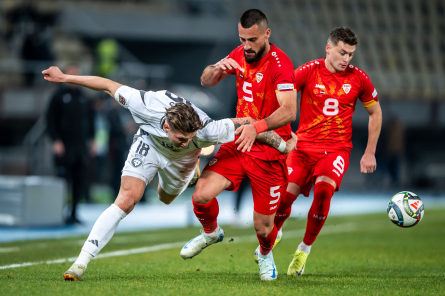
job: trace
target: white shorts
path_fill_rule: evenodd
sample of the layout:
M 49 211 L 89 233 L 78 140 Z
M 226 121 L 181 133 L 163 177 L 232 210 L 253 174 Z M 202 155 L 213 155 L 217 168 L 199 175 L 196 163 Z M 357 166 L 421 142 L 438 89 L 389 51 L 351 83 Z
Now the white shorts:
M 187 187 L 192 178 L 193 178 L 198 161 L 198 157 L 191 159 L 190 157 L 186 157 L 176 160 L 169 160 L 155 149 L 146 135 L 140 135 L 131 147 L 122 172 L 122 176 L 130 176 L 140 179 L 145 182 L 146 185 L 151 182 L 158 171 L 159 181 L 162 188 L 167 194 L 174 195 L 180 195 Z

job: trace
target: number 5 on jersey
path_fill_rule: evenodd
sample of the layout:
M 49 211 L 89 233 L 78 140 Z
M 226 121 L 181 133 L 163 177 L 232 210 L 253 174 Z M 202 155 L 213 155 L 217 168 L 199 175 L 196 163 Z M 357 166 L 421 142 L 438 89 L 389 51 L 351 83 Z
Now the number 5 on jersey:
M 251 88 L 253 84 L 246 81 L 244 81 L 243 88 L 244 96 L 243 94 L 243 99 L 249 102 L 253 102 L 253 97 L 252 90 L 248 88 Z

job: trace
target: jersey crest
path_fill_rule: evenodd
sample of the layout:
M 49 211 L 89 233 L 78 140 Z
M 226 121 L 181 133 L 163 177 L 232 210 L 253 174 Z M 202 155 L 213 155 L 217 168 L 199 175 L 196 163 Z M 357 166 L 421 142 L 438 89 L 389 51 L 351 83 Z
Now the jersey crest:
M 260 83 L 263 77 L 263 74 L 261 73 L 257 73 L 256 75 L 256 79 L 257 83 Z
M 343 84 L 343 85 L 342 87 L 345 93 L 348 94 L 351 89 L 351 84 Z

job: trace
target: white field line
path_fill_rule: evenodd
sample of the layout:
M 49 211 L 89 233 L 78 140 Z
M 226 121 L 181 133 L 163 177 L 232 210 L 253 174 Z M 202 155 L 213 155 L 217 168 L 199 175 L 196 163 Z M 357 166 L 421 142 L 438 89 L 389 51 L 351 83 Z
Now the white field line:
M 160 251 L 182 247 L 187 242 L 176 242 L 174 243 L 170 243 L 157 245 L 146 247 L 123 250 L 99 254 L 93 259 L 124 256 L 136 254 Z M 359 229 L 356 223 L 346 223 L 342 224 L 324 226 L 319 235 L 331 234 L 338 233 L 351 232 Z M 44 264 L 54 264 L 70 262 L 74 262 L 78 257 L 67 258 L 47 261 L 31 262 L 20 263 L 0 266 L 0 270 Z M 238 237 L 226 238 L 225 243 L 232 243 L 257 242 L 257 237 L 254 235 L 247 235 Z M 283 232 L 283 236 L 285 239 L 290 238 L 301 237 L 305 234 L 305 229 L 301 229 L 299 230 L 287 231 Z
M 15 252 L 19 251 L 21 249 L 18 247 L 11 247 L 7 248 L 0 248 L 0 253 L 4 253 Z

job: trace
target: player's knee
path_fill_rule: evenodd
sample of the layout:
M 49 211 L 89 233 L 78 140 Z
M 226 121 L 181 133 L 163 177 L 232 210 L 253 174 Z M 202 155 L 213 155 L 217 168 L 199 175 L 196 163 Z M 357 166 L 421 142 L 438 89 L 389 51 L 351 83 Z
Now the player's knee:
M 257 234 L 261 237 L 266 238 L 272 231 L 274 226 L 273 223 L 268 223 L 254 222 L 254 227 L 256 231 Z
M 197 190 L 196 190 L 193 195 L 193 201 L 198 204 L 206 204 L 212 200 L 212 198 L 208 198 L 208 197 Z
M 165 204 L 167 205 L 171 204 L 176 197 L 177 196 L 172 197 L 172 196 L 167 197 L 159 195 L 158 196 L 159 200 Z
M 117 198 L 115 202 L 116 205 L 120 208 L 127 214 L 128 214 L 132 211 L 136 204 L 138 200 L 139 200 L 134 191 L 130 190 L 124 190 L 123 190 L 122 186 L 121 189 Z

